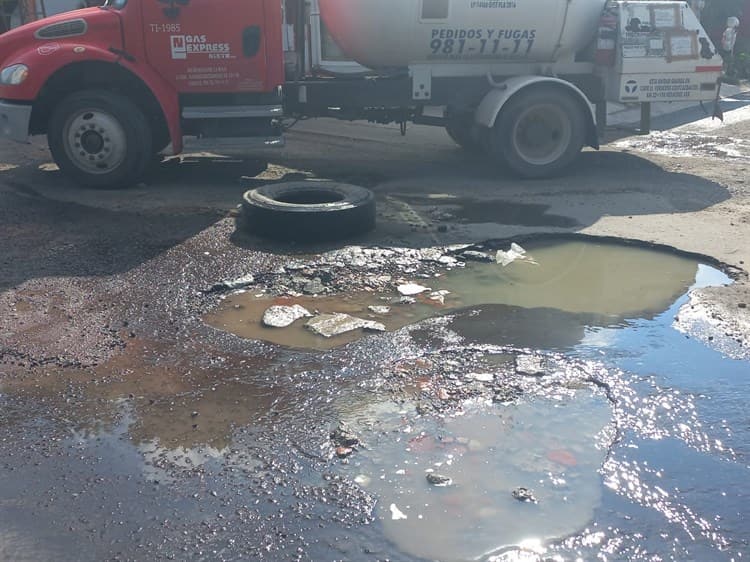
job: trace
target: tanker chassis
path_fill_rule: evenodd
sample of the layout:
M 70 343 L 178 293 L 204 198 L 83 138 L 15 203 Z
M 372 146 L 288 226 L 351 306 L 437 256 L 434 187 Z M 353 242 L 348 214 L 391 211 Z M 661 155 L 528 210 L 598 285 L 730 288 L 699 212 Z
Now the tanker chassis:
M 192 137 L 190 147 L 220 152 L 224 149 L 283 146 L 284 119 L 292 117 L 327 117 L 401 124 L 404 131 L 408 122 L 440 126 L 464 149 L 481 152 L 523 178 L 553 177 L 571 165 L 585 145 L 597 148 L 607 102 L 700 101 L 717 99 L 722 60 L 687 3 L 659 1 L 553 0 L 220 0 L 109 0 L 104 6 L 61 14 L 0 34 L 0 136 L 23 142 L 31 135 L 46 134 L 52 155 L 61 170 L 78 183 L 93 187 L 117 187 L 137 182 L 158 152 L 182 153 L 184 137 Z M 321 44 L 334 47 L 346 61 L 346 73 L 319 63 Z

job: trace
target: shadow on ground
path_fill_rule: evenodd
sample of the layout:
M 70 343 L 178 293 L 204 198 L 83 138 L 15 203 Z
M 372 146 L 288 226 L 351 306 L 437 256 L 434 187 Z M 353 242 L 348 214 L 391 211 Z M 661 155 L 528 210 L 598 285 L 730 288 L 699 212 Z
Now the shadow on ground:
M 543 231 L 577 232 L 604 217 L 696 212 L 730 198 L 723 186 L 694 175 L 669 172 L 651 161 L 631 153 L 607 151 L 585 151 L 575 169 L 565 177 L 536 181 L 519 181 L 476 155 L 466 154 L 438 133 L 420 128 L 414 140 L 431 139 L 430 143 L 407 144 L 389 130 L 377 130 L 378 138 L 357 139 L 305 133 L 292 135 L 286 149 L 266 155 L 275 163 L 258 177 L 258 160 L 225 159 L 204 156 L 165 161 L 154 168 L 144 184 L 122 191 L 89 190 L 69 184 L 54 167 L 39 160 L 29 165 L 27 152 L 11 153 L 0 173 L 0 233 L 6 242 L 0 249 L 0 291 L 29 279 L 50 276 L 106 276 L 128 271 L 177 245 L 232 213 L 246 190 L 264 183 L 312 177 L 362 184 L 375 190 L 381 213 L 376 231 L 356 239 L 321 245 L 281 244 L 236 231 L 230 241 L 238 248 L 280 254 L 298 254 L 338 248 L 349 244 L 423 246 L 500 237 L 498 233 L 471 226 L 493 224 Z

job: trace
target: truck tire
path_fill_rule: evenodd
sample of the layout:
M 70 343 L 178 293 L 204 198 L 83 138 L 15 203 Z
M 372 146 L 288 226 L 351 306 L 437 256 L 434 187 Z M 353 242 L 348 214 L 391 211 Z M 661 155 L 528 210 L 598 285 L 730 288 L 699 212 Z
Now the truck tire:
M 375 202 L 373 192 L 362 187 L 334 182 L 318 182 L 296 181 L 261 186 L 245 193 L 243 197 L 243 211 L 241 223 L 249 232 L 279 240 L 306 242 L 341 239 L 370 231 L 375 227 Z
M 515 173 L 524 178 L 544 178 L 560 174 L 576 159 L 584 144 L 587 124 L 584 109 L 578 101 L 560 88 L 547 88 L 519 92 L 506 103 L 496 121 L 490 136 L 490 152 Z
M 473 152 L 479 150 L 481 145 L 475 137 L 473 132 L 474 124 L 474 118 L 472 113 L 452 113 L 449 108 L 445 114 L 446 123 L 445 129 L 450 138 L 458 145 L 465 150 Z
M 135 104 L 120 94 L 105 90 L 85 90 L 70 94 L 60 102 L 54 110 L 48 126 L 48 143 L 55 162 L 63 172 L 80 185 L 95 188 L 119 188 L 128 186 L 140 180 L 153 156 L 153 136 L 148 122 L 142 110 Z

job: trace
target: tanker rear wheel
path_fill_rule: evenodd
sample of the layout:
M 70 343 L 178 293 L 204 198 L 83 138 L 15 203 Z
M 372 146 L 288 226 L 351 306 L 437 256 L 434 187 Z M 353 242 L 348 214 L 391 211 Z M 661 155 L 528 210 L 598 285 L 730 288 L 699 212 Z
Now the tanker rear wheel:
M 480 144 L 475 134 L 474 118 L 473 113 L 462 113 L 454 112 L 449 108 L 445 114 L 445 129 L 450 138 L 458 145 L 462 148 L 468 151 L 476 151 L 480 149 Z
M 497 157 L 513 172 L 524 178 L 544 178 L 557 175 L 565 171 L 577 158 L 584 144 L 587 124 L 586 116 L 580 103 L 568 93 L 558 87 L 518 92 L 503 108 L 496 121 L 490 136 L 491 153 Z

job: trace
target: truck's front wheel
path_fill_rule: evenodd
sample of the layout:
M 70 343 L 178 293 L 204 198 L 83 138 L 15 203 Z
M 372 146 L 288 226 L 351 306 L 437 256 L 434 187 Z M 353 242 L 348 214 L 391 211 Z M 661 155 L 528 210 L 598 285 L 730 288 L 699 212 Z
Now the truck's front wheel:
M 138 181 L 144 173 L 152 155 L 152 134 L 146 117 L 138 106 L 120 94 L 104 90 L 87 90 L 70 94 L 58 104 L 53 113 L 48 128 L 48 141 L 53 157 L 61 170 L 79 184 L 96 188 L 117 188 L 127 186 Z
M 580 104 L 569 94 L 559 89 L 547 88 L 517 93 L 503 108 L 493 128 L 491 136 L 491 151 L 514 172 L 524 178 L 541 178 L 553 176 L 562 172 L 576 159 L 584 144 L 586 129 L 586 117 Z

